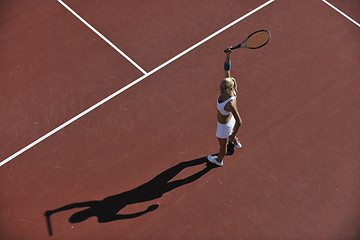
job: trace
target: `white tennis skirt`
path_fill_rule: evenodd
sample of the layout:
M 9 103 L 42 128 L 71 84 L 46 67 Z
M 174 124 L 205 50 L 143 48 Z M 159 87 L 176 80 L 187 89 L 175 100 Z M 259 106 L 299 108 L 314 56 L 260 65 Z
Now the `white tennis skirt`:
M 217 123 L 217 127 L 216 136 L 219 138 L 225 139 L 229 137 L 232 133 L 236 122 L 235 118 L 232 116 L 230 120 L 230 121 L 225 124 Z

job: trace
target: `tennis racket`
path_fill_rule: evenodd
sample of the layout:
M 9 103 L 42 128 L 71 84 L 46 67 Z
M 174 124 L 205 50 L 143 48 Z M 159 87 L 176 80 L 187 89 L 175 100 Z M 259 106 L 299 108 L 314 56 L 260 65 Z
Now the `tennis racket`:
M 233 47 L 229 48 L 223 51 L 226 53 L 236 49 L 239 48 L 257 49 L 262 47 L 266 45 L 269 41 L 271 36 L 269 31 L 267 30 L 259 30 L 252 33 L 243 41 L 239 44 Z

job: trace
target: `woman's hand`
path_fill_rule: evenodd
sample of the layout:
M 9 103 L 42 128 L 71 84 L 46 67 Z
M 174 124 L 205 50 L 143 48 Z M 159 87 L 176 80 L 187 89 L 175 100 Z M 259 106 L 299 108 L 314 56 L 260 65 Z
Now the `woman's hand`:
M 231 48 L 233 47 L 231 46 L 227 48 L 224 52 L 227 54 L 231 54 L 233 50 Z

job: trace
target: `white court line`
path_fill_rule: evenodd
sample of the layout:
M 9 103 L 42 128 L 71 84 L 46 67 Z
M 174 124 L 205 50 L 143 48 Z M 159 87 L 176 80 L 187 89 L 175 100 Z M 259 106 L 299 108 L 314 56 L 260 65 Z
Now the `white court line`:
M 328 2 L 329 1 L 323 0 L 322 1 L 332 8 L 345 17 L 359 27 L 360 27 L 360 24 L 351 18 L 343 12 L 337 8 L 333 5 Z
M 275 1 L 276 0 L 270 0 L 253 10 L 234 21 L 224 27 L 206 38 L 177 55 L 154 69 L 153 70 L 127 85 L 111 95 L 99 102 L 89 108 L 66 122 L 59 126 L 40 138 L 9 157 L 1 162 L 0 163 L 0 167 L 12 160 L 18 156 L 36 145 L 47 138 L 59 131 L 67 126 L 95 109 L 118 95 L 131 87 L 135 85 L 154 73 L 158 71 L 179 58 L 202 44 L 224 31 L 247 17 L 251 15 Z
M 87 22 L 80 16 L 61 0 L 56 0 L 62 5 L 76 17 L 101 38 L 113 48 L 124 57 L 144 74 L 146 74 L 148 73 L 137 64 L 129 57 L 122 51 L 118 48 L 110 41 L 103 35 L 99 32 Z

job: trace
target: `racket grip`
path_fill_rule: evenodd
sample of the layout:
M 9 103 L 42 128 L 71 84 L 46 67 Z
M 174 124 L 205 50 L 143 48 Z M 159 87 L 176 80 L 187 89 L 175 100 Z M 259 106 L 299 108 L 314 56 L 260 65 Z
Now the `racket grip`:
M 229 53 L 230 52 L 231 53 L 232 52 L 232 48 L 228 48 L 224 50 L 224 53 Z

